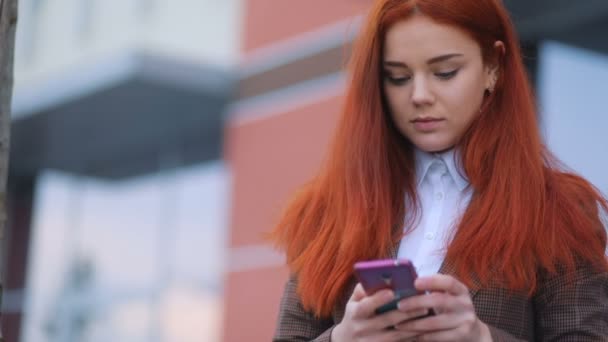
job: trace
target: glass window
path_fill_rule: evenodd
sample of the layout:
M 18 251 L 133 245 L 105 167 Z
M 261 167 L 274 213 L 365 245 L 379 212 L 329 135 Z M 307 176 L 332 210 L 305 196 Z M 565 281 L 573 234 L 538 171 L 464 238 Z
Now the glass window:
M 220 332 L 223 260 L 227 229 L 229 173 L 220 161 L 123 181 L 105 181 L 52 172 L 45 173 L 39 178 L 32 229 L 33 233 L 26 296 L 23 341 L 219 341 Z

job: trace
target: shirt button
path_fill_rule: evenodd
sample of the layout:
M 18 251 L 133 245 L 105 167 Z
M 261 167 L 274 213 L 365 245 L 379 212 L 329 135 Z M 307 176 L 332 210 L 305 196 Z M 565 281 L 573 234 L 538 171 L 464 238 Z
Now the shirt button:
M 425 235 L 425 238 L 428 240 L 433 240 L 435 238 L 435 234 L 431 232 L 427 232 Z
M 440 201 L 441 200 L 443 199 L 444 195 L 442 192 L 437 193 L 435 194 L 436 200 Z

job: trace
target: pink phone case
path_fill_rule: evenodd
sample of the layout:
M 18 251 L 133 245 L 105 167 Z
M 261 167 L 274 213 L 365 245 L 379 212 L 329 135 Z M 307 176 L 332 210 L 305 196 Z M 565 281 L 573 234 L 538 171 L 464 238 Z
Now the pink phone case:
M 367 294 L 370 295 L 382 289 L 391 289 L 395 291 L 400 290 L 412 290 L 416 291 L 414 287 L 414 281 L 417 277 L 416 270 L 410 261 L 405 259 L 385 259 L 383 260 L 376 260 L 359 262 L 355 264 L 355 274 L 359 281 L 363 286 Z
M 382 289 L 392 289 L 395 293 L 396 299 L 378 308 L 375 313 L 379 314 L 396 309 L 398 302 L 402 299 L 415 295 L 424 293 L 417 290 L 414 285 L 417 274 L 414 266 L 409 260 L 403 259 L 386 259 L 382 260 L 365 261 L 356 263 L 354 267 L 355 275 L 364 288 L 366 293 L 370 295 Z

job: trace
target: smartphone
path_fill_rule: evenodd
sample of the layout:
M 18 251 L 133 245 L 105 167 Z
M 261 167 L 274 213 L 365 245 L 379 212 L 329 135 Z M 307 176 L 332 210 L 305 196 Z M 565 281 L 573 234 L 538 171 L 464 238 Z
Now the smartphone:
M 397 309 L 398 302 L 403 299 L 412 296 L 425 293 L 423 291 L 419 291 L 414 287 L 414 282 L 417 277 L 416 270 L 411 261 L 404 259 L 384 259 L 382 260 L 377 260 L 357 262 L 354 267 L 354 271 L 355 275 L 363 287 L 367 295 L 371 295 L 376 292 L 382 289 L 390 289 L 394 291 L 396 298 L 390 302 L 376 309 L 376 314 L 380 314 Z M 432 310 L 429 310 L 429 315 L 433 314 Z

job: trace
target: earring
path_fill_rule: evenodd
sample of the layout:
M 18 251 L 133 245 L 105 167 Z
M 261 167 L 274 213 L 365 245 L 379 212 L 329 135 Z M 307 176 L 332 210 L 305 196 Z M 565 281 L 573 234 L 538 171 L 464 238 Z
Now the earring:
M 492 80 L 492 81 L 491 85 L 486 89 L 490 92 L 488 93 L 492 93 L 494 92 L 497 81 L 497 77 L 495 74 Z

